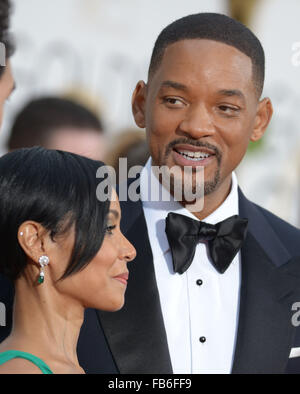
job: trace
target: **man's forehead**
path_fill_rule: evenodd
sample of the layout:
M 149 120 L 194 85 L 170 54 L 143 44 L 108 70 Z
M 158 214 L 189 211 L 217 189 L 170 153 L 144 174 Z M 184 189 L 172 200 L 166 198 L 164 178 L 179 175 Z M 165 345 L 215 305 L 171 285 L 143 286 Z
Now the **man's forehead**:
M 232 46 L 216 41 L 204 39 L 190 39 L 188 40 L 181 40 L 175 43 L 170 44 L 165 50 L 160 64 L 152 76 L 160 85 L 166 80 L 171 80 L 181 82 L 188 80 L 192 76 L 196 78 L 201 76 L 216 77 L 227 79 L 231 79 L 236 82 L 243 81 L 249 81 L 252 77 L 252 62 L 250 58 L 242 52 Z
M 171 60 L 177 63 L 188 61 L 193 62 L 204 62 L 208 60 L 216 61 L 218 59 L 223 58 L 224 61 L 230 58 L 232 58 L 240 62 L 251 65 L 252 62 L 249 56 L 245 54 L 237 48 L 222 42 L 208 39 L 200 39 L 188 39 L 182 40 L 169 44 L 164 50 L 161 63 Z M 183 54 L 186 56 L 180 57 L 178 54 Z

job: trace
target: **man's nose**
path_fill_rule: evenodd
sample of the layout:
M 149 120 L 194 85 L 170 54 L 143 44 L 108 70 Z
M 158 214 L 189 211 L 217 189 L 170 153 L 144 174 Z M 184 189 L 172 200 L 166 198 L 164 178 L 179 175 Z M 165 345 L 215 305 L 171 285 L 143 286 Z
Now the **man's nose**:
M 191 106 L 185 113 L 184 119 L 180 122 L 179 130 L 186 135 L 190 136 L 194 139 L 198 139 L 203 137 L 210 136 L 215 132 L 214 123 L 213 125 L 212 117 L 205 105 L 202 103 L 197 105 Z

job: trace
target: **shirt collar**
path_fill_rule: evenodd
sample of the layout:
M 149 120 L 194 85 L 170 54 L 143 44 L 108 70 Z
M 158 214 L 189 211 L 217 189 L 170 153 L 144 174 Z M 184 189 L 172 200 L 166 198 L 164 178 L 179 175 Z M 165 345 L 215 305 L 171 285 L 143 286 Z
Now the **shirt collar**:
M 177 201 L 175 201 L 173 197 L 166 188 L 163 187 L 152 171 L 152 160 L 150 156 L 147 162 L 141 173 L 140 180 L 140 186 L 141 198 L 146 219 L 149 236 L 151 240 L 156 239 L 159 244 L 157 248 L 153 252 L 154 256 L 160 249 L 160 254 L 169 250 L 169 246 L 165 232 L 165 220 L 169 212 L 173 212 L 187 216 L 195 220 L 199 220 L 194 215 Z M 211 224 L 215 224 L 231 216 L 238 214 L 238 184 L 236 174 L 232 171 L 232 182 L 230 192 L 222 204 L 213 212 L 210 215 L 203 219 L 203 221 Z M 158 201 L 151 201 L 151 194 L 155 196 L 162 196 Z

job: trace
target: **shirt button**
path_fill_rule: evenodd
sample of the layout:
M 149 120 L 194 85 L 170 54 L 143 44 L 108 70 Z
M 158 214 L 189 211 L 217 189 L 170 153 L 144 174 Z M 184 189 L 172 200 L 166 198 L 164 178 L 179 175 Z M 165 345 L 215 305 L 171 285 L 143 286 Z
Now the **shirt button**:
M 203 283 L 204 282 L 200 279 L 199 278 L 196 282 L 197 285 L 201 286 Z
M 199 339 L 201 343 L 202 343 L 206 342 L 206 338 L 203 336 L 201 337 L 199 338 L 201 339 Z

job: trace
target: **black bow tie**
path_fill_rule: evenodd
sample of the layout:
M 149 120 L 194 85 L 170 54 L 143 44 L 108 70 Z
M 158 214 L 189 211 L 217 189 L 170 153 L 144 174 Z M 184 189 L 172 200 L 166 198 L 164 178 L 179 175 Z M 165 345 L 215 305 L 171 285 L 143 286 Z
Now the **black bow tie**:
M 246 236 L 248 219 L 243 219 L 236 215 L 228 218 L 214 225 L 200 221 L 192 219 L 186 216 L 174 213 L 169 213 L 166 219 L 166 229 L 165 229 L 171 250 L 173 262 L 174 271 L 183 274 L 189 267 L 193 260 L 197 243 L 207 241 L 212 262 L 219 273 L 224 273 L 240 249 Z

